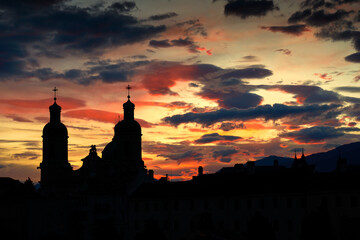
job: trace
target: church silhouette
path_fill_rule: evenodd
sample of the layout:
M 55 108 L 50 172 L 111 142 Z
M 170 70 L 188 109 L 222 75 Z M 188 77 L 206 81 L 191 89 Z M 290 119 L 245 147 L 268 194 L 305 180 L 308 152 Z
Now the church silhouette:
M 292 166 L 288 168 L 279 165 L 278 160 L 274 160 L 273 166 L 256 166 L 255 161 L 224 168 L 213 174 L 204 174 L 203 167 L 199 166 L 197 175 L 190 181 L 170 182 L 166 176 L 158 180 L 154 178 L 154 172 L 146 168 L 142 159 L 141 138 L 141 127 L 134 117 L 135 105 L 130 100 L 129 91 L 127 101 L 123 104 L 124 118 L 115 125 L 113 140 L 107 144 L 99 157 L 95 145 L 91 146 L 88 156 L 82 159 L 83 165 L 74 171 L 68 160 L 68 134 L 66 126 L 61 122 L 61 108 L 56 101 L 56 87 L 54 101 L 50 108 L 50 121 L 43 127 L 43 158 L 40 164 L 41 174 L 41 190 L 35 191 L 30 179 L 23 184 L 10 178 L 0 178 L 0 235 L 2 239 L 87 239 L 91 240 L 104 239 L 165 239 L 169 240 L 226 239 L 253 240 L 268 239 L 287 240 L 338 239 L 360 239 L 358 228 L 360 224 L 360 168 L 348 165 L 346 159 L 339 157 L 336 170 L 332 172 L 316 172 L 314 166 L 308 164 L 303 150 L 300 158 L 295 154 Z
M 61 121 L 61 108 L 56 102 L 56 88 L 54 88 L 55 95 L 53 105 L 49 106 L 50 114 L 50 122 L 46 124 L 43 130 L 43 160 L 40 164 L 41 174 L 41 188 L 43 193 L 56 195 L 73 191 L 78 191 L 85 188 L 93 190 L 102 191 L 114 190 L 126 192 L 134 191 L 141 183 L 154 181 L 152 170 L 147 171 L 142 159 L 141 138 L 141 126 L 134 118 L 134 112 L 135 106 L 130 100 L 130 93 L 128 92 L 127 101 L 123 104 L 124 114 L 124 119 L 118 122 L 114 128 L 114 136 L 111 142 L 106 145 L 102 153 L 102 159 L 97 155 L 96 146 L 92 145 L 88 156 L 82 159 L 83 163 L 82 167 L 77 170 L 73 171 L 68 159 L 68 134 L 66 126 Z

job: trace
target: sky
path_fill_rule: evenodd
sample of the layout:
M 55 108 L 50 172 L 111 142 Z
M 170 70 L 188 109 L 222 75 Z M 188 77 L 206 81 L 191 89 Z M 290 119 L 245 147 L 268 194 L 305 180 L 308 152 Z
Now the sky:
M 156 178 L 169 174 L 172 180 L 186 180 L 196 175 L 198 166 L 204 166 L 204 173 L 213 173 L 222 168 L 272 155 L 291 157 L 303 147 L 306 154 L 327 151 L 343 144 L 360 141 L 360 2 L 356 0 L 171 0 L 100 1 L 96 0 L 0 0 L 0 176 L 24 180 L 29 177 L 34 181 L 40 181 L 40 172 L 37 168 L 42 160 L 42 129 L 49 120 L 49 106 L 53 104 L 53 87 L 58 87 L 57 102 L 62 108 L 62 122 L 67 126 L 69 137 L 69 161 L 75 170 L 81 167 L 83 158 L 87 156 L 91 145 L 96 145 L 100 156 L 104 146 L 112 140 L 114 125 L 124 117 L 122 105 L 127 99 L 126 86 L 131 85 L 131 100 L 135 105 L 135 117 L 142 127 L 142 141 L 143 159 L 148 169 L 154 169 Z

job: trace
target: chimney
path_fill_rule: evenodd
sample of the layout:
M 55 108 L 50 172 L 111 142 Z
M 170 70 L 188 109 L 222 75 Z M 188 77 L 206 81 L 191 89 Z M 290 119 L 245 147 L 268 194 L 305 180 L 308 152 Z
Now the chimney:
M 204 167 L 200 166 L 198 168 L 198 176 L 203 176 L 203 168 Z

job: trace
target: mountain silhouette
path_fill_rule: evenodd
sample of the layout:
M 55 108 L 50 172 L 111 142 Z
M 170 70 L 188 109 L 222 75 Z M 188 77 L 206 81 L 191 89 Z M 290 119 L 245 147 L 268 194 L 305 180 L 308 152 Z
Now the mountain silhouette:
M 315 165 L 315 170 L 319 172 L 327 172 L 334 171 L 336 167 L 336 163 L 340 156 L 347 159 L 347 165 L 360 165 L 360 142 L 353 142 L 355 143 L 346 144 L 342 145 L 331 150 L 326 152 L 317 153 L 306 156 L 307 163 L 311 165 Z M 290 168 L 293 162 L 293 158 L 275 156 L 273 155 L 257 160 L 255 163 L 256 166 L 272 166 L 276 158 L 280 166 Z

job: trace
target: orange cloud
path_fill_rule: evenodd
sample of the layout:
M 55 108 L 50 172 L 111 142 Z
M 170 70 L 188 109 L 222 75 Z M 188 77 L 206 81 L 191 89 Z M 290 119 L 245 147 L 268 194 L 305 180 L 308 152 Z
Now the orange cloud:
M 74 110 L 64 113 L 64 116 L 72 118 L 91 120 L 107 123 L 111 123 L 115 124 L 116 123 L 121 119 L 122 119 L 122 115 L 121 115 L 117 113 L 99 110 L 93 109 L 82 109 L 80 110 Z M 142 127 L 146 128 L 150 128 L 154 125 L 142 119 L 136 119 Z
M 53 104 L 53 100 L 51 99 L 28 100 L 18 99 L 0 99 L 0 103 L 10 105 L 14 107 L 29 108 L 34 108 L 45 109 L 49 107 L 49 106 Z M 86 106 L 85 101 L 78 99 L 62 97 L 61 99 L 57 100 L 57 103 L 64 109 L 72 109 Z

